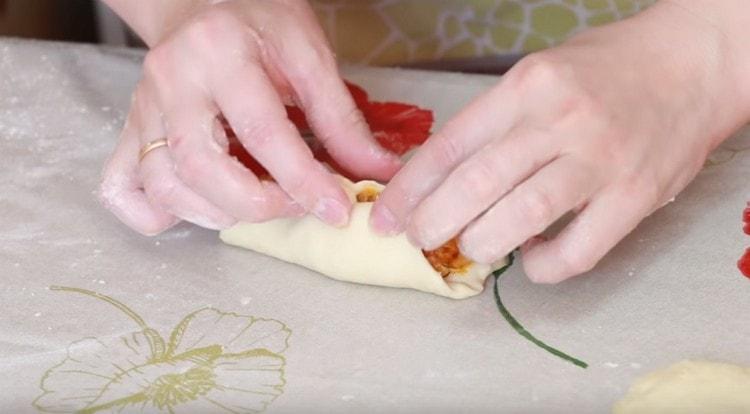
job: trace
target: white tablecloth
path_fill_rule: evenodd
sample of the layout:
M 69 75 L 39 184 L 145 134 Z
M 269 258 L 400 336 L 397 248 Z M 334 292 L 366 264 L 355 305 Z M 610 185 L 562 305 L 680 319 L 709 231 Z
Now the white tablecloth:
M 697 357 L 750 365 L 750 281 L 740 275 L 734 264 L 750 239 L 741 233 L 740 214 L 749 195 L 750 159 L 750 136 L 733 138 L 677 200 L 648 219 L 589 274 L 555 286 L 533 286 L 516 265 L 501 279 L 500 294 L 513 315 L 538 338 L 590 364 L 586 370 L 549 354 L 518 335 L 499 314 L 490 286 L 478 297 L 459 302 L 414 291 L 354 285 L 334 281 L 304 269 L 219 243 L 217 233 L 183 225 L 155 238 L 144 238 L 126 229 L 98 204 L 94 195 L 102 165 L 115 144 L 139 70 L 141 52 L 0 39 L 0 370 L 0 412 L 71 411 L 88 407 L 91 411 L 158 412 L 249 412 L 266 408 L 268 412 L 484 412 L 606 412 L 636 376 L 682 359 Z M 374 97 L 411 101 L 435 110 L 439 123 L 494 82 L 495 78 L 353 67 L 346 77 L 367 87 Z M 83 289 L 109 297 L 59 290 L 53 286 Z

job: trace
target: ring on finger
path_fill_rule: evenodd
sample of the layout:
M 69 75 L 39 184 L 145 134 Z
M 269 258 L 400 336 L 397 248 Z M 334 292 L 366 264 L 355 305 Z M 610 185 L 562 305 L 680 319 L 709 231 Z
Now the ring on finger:
M 142 162 L 145 157 L 152 151 L 158 148 L 168 146 L 168 142 L 166 138 L 163 138 L 155 140 L 149 142 L 140 149 L 139 156 L 139 162 Z

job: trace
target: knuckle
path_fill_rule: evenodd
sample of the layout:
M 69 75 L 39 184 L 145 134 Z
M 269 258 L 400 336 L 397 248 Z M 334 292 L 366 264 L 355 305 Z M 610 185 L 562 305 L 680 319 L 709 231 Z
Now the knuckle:
M 366 123 L 363 115 L 357 107 L 346 101 L 338 101 L 336 107 L 339 108 L 344 108 L 340 115 L 335 117 L 335 122 L 330 122 L 333 118 L 313 109 L 310 112 L 310 119 L 313 123 L 317 123 L 322 128 L 317 128 L 322 131 L 316 135 L 316 139 L 325 146 L 329 151 L 333 149 L 328 146 L 338 138 L 342 138 L 353 132 L 363 131 L 367 131 Z
M 110 208 L 117 205 L 123 191 L 123 187 L 120 182 L 112 179 L 111 176 L 105 176 L 100 183 L 97 196 L 101 204 L 107 208 Z
M 564 76 L 564 69 L 561 64 L 545 53 L 535 53 L 526 57 L 520 61 L 509 75 L 509 80 L 522 91 L 532 88 L 550 86 L 559 84 Z
M 189 185 L 194 186 L 201 182 L 206 173 L 210 170 L 211 159 L 204 154 L 198 151 L 191 151 L 179 156 L 176 161 L 176 173 L 183 181 Z
M 256 120 L 245 124 L 235 131 L 242 140 L 244 144 L 250 148 L 255 149 L 261 148 L 267 145 L 279 131 L 279 129 L 272 121 L 263 119 L 265 120 Z M 268 119 L 268 116 L 262 118 Z
M 545 192 L 538 189 L 534 189 L 526 192 L 521 198 L 520 203 L 520 211 L 522 216 L 533 229 L 539 232 L 545 229 L 551 222 L 554 218 L 554 207 L 551 197 Z
M 192 20 L 185 30 L 185 33 L 193 46 L 206 46 L 211 49 L 218 44 L 225 34 L 230 33 L 235 21 L 231 13 L 229 13 L 221 8 L 211 8 L 211 9 L 196 16 Z
M 625 194 L 634 194 L 645 205 L 650 207 L 658 204 L 662 196 L 662 191 L 658 183 L 655 173 L 651 173 L 647 170 L 643 170 L 625 177 L 622 181 L 621 186 L 621 191 Z
M 558 124 L 568 121 L 577 123 L 585 122 L 588 128 L 599 128 L 610 117 L 606 107 L 594 91 L 578 78 L 574 69 L 565 61 L 545 53 L 536 53 L 519 62 L 518 67 L 509 78 L 514 87 L 521 93 L 535 93 L 542 96 L 550 102 L 550 110 L 547 115 L 549 123 Z
M 160 45 L 150 50 L 144 58 L 143 67 L 144 74 L 158 83 L 169 79 L 169 68 L 173 62 L 172 54 L 168 46 L 164 45 Z
M 188 144 L 184 134 L 183 134 L 175 128 L 170 131 L 170 135 L 168 139 L 168 147 L 170 151 L 178 155 L 183 154 L 189 152 Z
M 461 160 L 464 155 L 464 151 L 458 141 L 442 135 L 438 135 L 432 138 L 432 145 L 429 145 L 427 153 L 435 164 L 440 169 L 451 168 Z
M 161 181 L 152 181 L 150 186 L 146 186 L 146 191 L 149 197 L 156 203 L 167 208 L 175 205 L 177 201 L 178 191 L 177 186 L 173 183 Z
M 483 160 L 479 160 L 468 165 L 461 167 L 457 174 L 457 182 L 464 193 L 472 199 L 481 200 L 493 200 L 498 196 L 497 191 L 497 182 L 498 178 L 491 163 Z

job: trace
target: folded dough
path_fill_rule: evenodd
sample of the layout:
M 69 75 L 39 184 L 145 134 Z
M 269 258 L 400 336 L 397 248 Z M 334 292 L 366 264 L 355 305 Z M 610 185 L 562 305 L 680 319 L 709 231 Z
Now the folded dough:
M 438 249 L 430 257 L 441 271 L 437 271 L 430 263 L 423 252 L 409 243 L 405 235 L 382 237 L 370 231 L 368 221 L 373 201 L 384 187 L 375 181 L 360 181 L 355 184 L 341 177 L 345 190 L 354 204 L 349 225 L 343 228 L 337 228 L 327 225 L 312 215 L 296 218 L 278 219 L 262 223 L 241 223 L 221 232 L 220 237 L 226 243 L 245 248 L 314 270 L 337 280 L 364 284 L 415 289 L 457 299 L 469 297 L 481 292 L 487 275 L 508 263 L 506 258 L 491 265 L 474 263 L 462 257 L 457 251 L 452 255 Z M 440 267 L 439 260 L 452 260 L 453 262 Z M 461 268 L 453 267 L 457 262 Z
M 637 380 L 630 388 L 626 396 L 613 407 L 613 414 L 741 414 L 750 413 L 750 367 L 744 367 L 723 363 L 708 361 L 692 361 L 686 360 L 649 374 Z

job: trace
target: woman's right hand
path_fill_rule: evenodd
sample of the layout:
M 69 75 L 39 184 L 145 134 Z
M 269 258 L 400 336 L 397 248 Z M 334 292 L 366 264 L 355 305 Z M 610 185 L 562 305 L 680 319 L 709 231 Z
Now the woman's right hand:
M 400 167 L 399 159 L 378 146 L 341 79 L 332 53 L 311 9 L 305 2 L 289 0 L 233 0 L 203 4 L 158 39 L 151 39 L 152 47 L 145 59 L 142 78 L 135 91 L 131 108 L 119 144 L 104 171 L 101 196 L 106 206 L 124 223 L 143 234 L 156 235 L 182 219 L 214 230 L 226 228 L 238 220 L 254 222 L 310 212 L 331 225 L 347 224 L 351 204 L 334 176 L 318 163 L 292 123 L 287 118 L 284 103 L 295 103 L 304 111 L 315 134 L 339 164 L 356 174 L 383 180 L 389 179 Z M 275 181 L 261 181 L 227 153 L 227 137 L 218 119 L 219 113 L 225 117 L 248 152 L 268 170 Z M 140 148 L 163 137 L 169 145 L 150 152 L 139 161 Z M 107 0 L 120 14 L 134 3 L 123 0 Z

